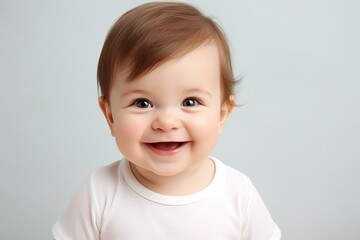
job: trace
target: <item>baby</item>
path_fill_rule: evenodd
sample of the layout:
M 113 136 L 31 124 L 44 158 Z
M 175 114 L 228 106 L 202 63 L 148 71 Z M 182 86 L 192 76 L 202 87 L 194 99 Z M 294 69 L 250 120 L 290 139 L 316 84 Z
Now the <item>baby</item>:
M 104 44 L 98 64 L 98 83 L 101 93 L 99 103 L 118 147 L 125 159 L 95 170 L 79 188 L 62 217 L 53 228 L 53 237 L 58 240 L 81 240 L 148 239 L 165 240 L 184 239 L 188 240 L 235 239 L 257 240 L 280 239 L 281 234 L 255 188 L 248 177 L 224 164 L 219 160 L 209 155 L 213 149 L 235 104 L 233 94 L 236 81 L 233 76 L 229 48 L 223 32 L 217 24 L 189 4 L 170 2 L 155 2 L 142 5 L 129 11 L 119 18 L 109 32 Z

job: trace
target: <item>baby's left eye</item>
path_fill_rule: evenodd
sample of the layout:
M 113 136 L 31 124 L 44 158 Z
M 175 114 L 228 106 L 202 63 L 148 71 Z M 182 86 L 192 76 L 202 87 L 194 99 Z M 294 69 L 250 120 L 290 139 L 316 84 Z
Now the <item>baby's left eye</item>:
M 182 102 L 182 106 L 187 107 L 191 107 L 199 105 L 200 103 L 197 99 L 193 98 L 188 98 L 186 99 Z

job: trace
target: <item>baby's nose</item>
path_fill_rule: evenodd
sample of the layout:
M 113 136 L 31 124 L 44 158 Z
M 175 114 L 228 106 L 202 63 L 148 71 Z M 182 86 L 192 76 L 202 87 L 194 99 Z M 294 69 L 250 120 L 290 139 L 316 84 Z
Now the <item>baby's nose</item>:
M 154 119 L 152 123 L 152 127 L 154 130 L 158 130 L 167 131 L 179 129 L 182 125 L 182 123 L 180 119 L 179 118 L 178 114 L 177 114 L 173 111 L 169 110 L 165 110 L 163 111 L 159 111 Z

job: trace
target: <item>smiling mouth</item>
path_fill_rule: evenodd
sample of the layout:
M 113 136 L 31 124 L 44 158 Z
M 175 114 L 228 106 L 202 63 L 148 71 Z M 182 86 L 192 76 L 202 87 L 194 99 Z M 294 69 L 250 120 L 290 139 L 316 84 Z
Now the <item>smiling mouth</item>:
M 177 149 L 178 149 L 185 144 L 187 143 L 185 142 L 158 142 L 154 143 L 147 143 L 153 148 L 162 151 L 173 151 Z
M 146 145 L 150 151 L 151 150 L 154 153 L 159 156 L 168 157 L 173 156 L 179 153 L 189 142 L 188 141 L 180 142 L 171 141 L 167 142 L 156 142 L 146 143 Z

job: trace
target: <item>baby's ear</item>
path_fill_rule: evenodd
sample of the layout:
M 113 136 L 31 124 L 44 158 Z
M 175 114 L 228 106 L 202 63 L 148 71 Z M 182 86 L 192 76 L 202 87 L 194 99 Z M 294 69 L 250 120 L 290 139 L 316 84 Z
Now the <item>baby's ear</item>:
M 236 101 L 234 97 L 234 96 L 231 95 L 228 100 L 223 103 L 220 110 L 220 118 L 218 132 L 219 136 L 221 134 L 226 122 L 232 111 L 234 106 L 236 105 Z
M 112 136 L 113 134 L 113 123 L 114 123 L 112 114 L 109 102 L 105 100 L 101 95 L 98 99 L 99 105 L 105 117 L 111 131 Z
M 232 95 L 230 95 L 228 101 L 227 101 L 223 104 L 227 104 L 228 106 L 228 115 L 230 115 L 232 111 L 234 106 L 236 106 L 236 100 L 234 96 Z

